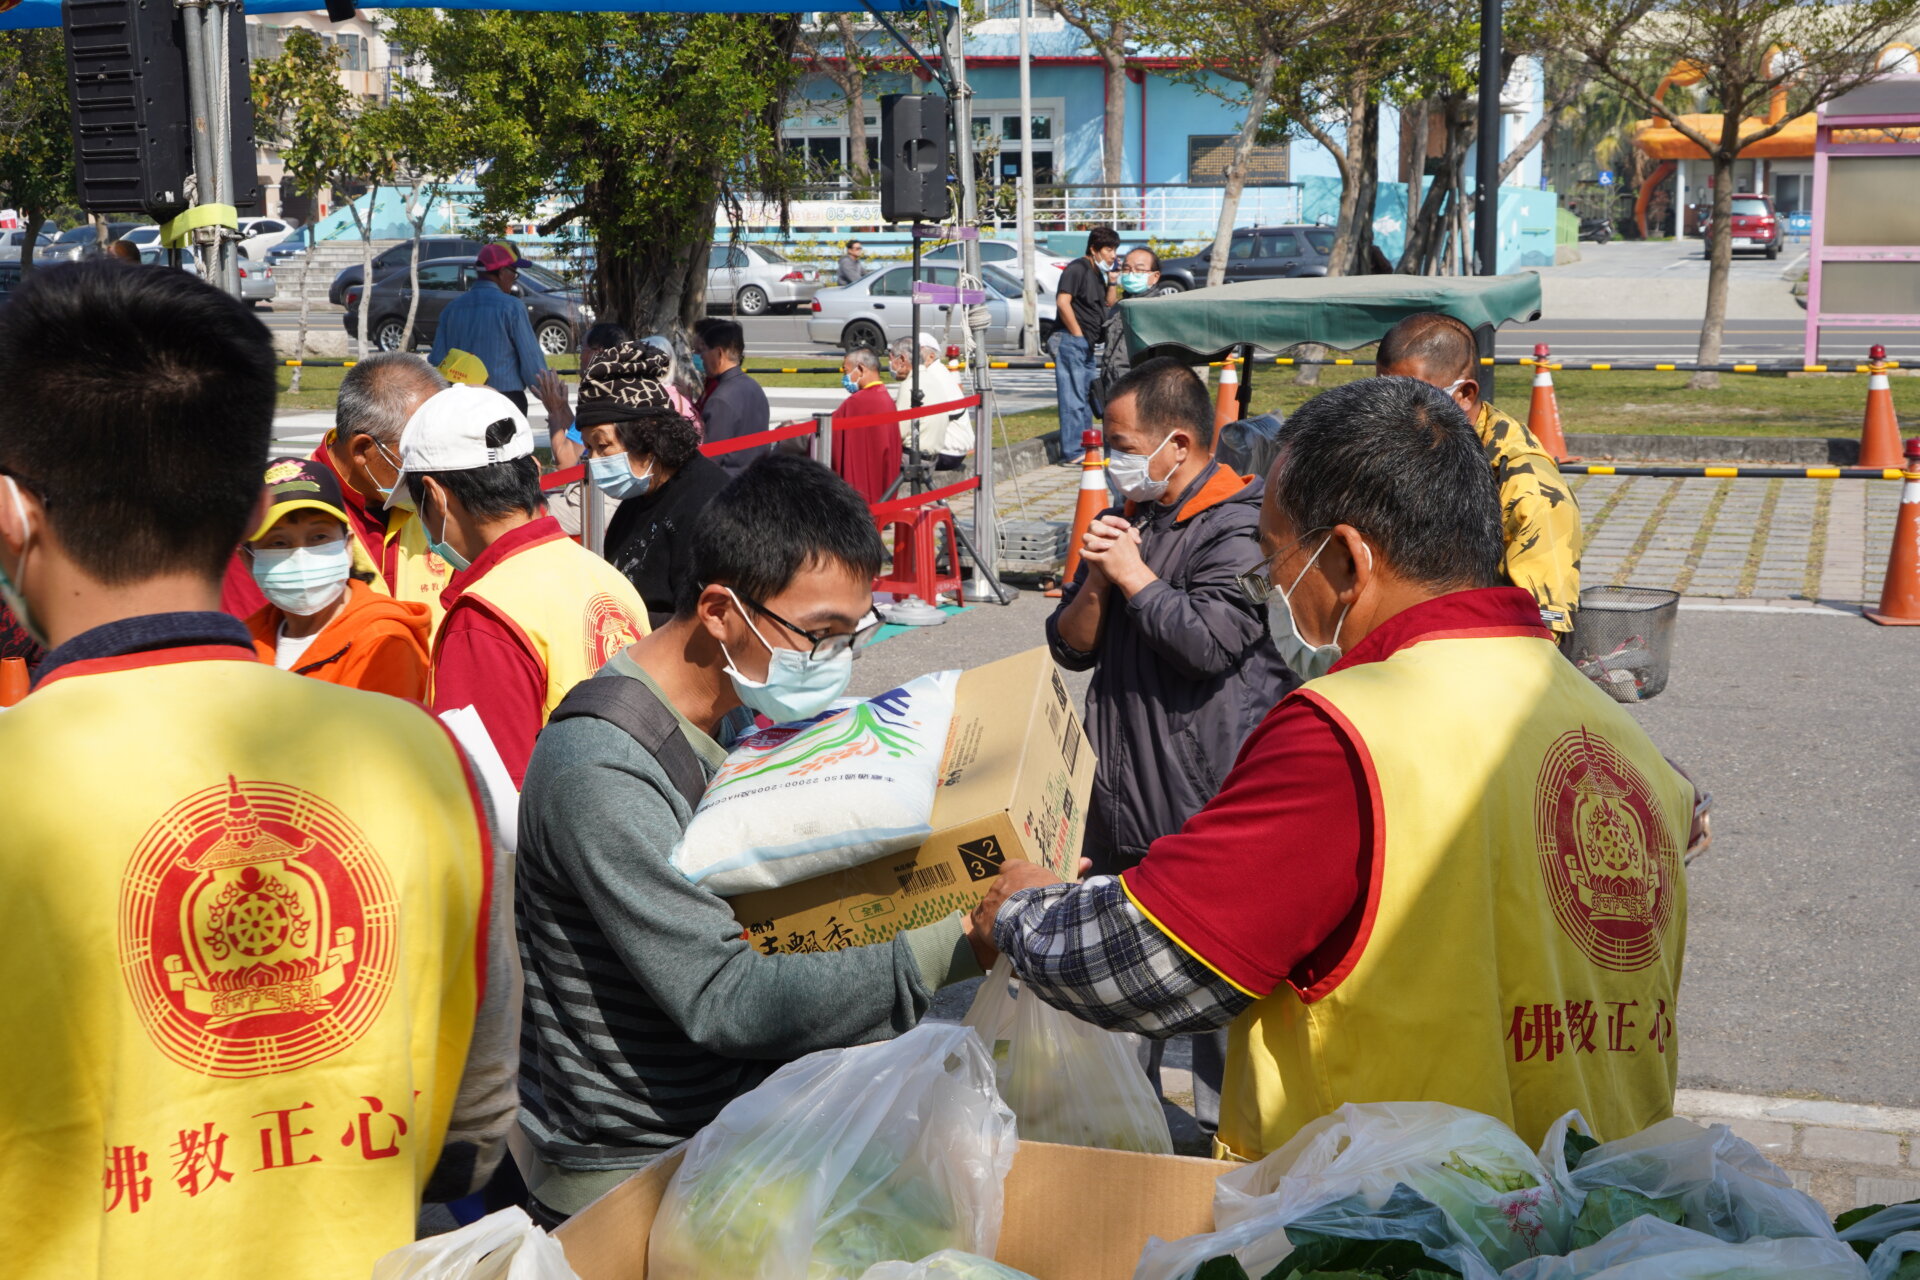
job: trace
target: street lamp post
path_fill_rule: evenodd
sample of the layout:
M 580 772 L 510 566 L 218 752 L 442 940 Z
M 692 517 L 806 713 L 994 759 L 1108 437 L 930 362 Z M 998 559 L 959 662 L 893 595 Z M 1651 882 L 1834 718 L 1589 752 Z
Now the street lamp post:
M 1502 152 L 1500 97 L 1502 0 L 1481 0 L 1481 39 L 1478 94 L 1478 129 L 1475 204 L 1475 252 L 1478 259 L 1478 275 L 1497 275 L 1499 169 Z

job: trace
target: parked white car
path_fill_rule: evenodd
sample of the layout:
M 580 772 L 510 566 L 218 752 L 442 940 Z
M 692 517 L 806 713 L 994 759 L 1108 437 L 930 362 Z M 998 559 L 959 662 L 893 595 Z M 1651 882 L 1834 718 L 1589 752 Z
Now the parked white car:
M 1060 277 L 1073 259 L 1036 250 L 1034 261 L 1037 291 L 1040 298 L 1050 300 L 1057 296 Z M 982 266 L 997 266 L 1018 282 L 1021 278 L 1018 242 L 982 239 L 979 243 Z M 962 261 L 962 245 L 955 241 L 921 255 L 923 262 L 956 264 Z
M 912 266 L 903 263 L 868 275 L 855 284 L 821 290 L 812 300 L 808 331 L 809 341 L 850 349 L 864 346 L 883 351 L 892 340 L 912 334 Z M 995 266 L 982 266 L 990 322 L 983 341 L 993 347 L 1018 347 L 1021 327 L 1020 281 Z M 921 308 L 921 328 L 938 336 L 947 332 L 950 307 L 925 303 Z M 1057 314 L 1053 296 L 1041 296 L 1036 307 L 1043 343 L 1057 324 Z M 955 266 L 921 266 L 922 281 L 942 285 L 957 285 L 959 273 Z
M 777 308 L 795 309 L 805 305 L 822 284 L 819 270 L 793 263 L 775 248 L 759 243 L 743 241 L 731 244 L 713 243 L 710 253 L 707 299 L 708 306 L 732 310 L 740 316 L 762 316 Z
M 293 234 L 297 229 L 296 225 L 286 219 L 254 216 L 238 219 L 242 245 L 253 259 L 262 261 L 266 259 L 269 251 Z

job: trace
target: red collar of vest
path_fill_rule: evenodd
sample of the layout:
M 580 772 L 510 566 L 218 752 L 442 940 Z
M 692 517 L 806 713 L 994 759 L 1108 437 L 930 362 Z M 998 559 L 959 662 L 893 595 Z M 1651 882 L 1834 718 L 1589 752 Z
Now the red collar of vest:
M 551 515 L 543 515 L 511 531 L 494 541 L 466 568 L 454 574 L 441 597 L 443 608 L 450 610 L 461 597 L 495 567 L 515 555 L 552 541 L 568 537 Z
M 61 664 L 34 685 L 34 693 L 64 679 L 200 661 L 236 661 L 258 664 L 263 660 L 253 647 L 221 644 L 205 644 L 157 649 L 108 657 L 78 660 Z
M 1542 624 L 1537 603 L 1529 593 L 1517 587 L 1503 586 L 1451 592 L 1417 604 L 1387 620 L 1332 666 L 1332 672 L 1383 660 L 1422 640 L 1527 636 L 1552 640 L 1552 632 Z

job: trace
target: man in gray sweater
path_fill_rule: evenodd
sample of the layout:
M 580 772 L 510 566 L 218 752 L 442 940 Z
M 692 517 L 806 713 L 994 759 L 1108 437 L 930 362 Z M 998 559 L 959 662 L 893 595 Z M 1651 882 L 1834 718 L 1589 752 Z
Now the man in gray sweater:
M 980 973 L 959 914 L 877 945 L 817 954 L 765 956 L 749 945 L 726 902 L 689 881 L 668 861 L 701 793 L 755 710 L 780 723 L 812 715 L 845 690 L 853 650 L 877 629 L 869 587 L 884 555 L 866 504 L 827 468 L 794 454 L 762 457 L 710 503 L 692 535 L 693 568 L 671 620 L 617 657 L 557 707 L 533 754 L 522 793 L 516 904 L 525 986 L 521 1081 L 523 1158 L 538 1220 L 554 1224 L 694 1132 L 783 1063 L 813 1051 L 888 1039 L 915 1025 L 939 986 Z

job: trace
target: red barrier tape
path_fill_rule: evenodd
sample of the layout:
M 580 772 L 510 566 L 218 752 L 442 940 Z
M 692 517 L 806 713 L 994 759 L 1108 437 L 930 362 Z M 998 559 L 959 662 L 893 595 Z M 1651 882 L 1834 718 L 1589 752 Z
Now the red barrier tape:
M 713 457 L 750 448 L 768 445 L 782 441 L 812 435 L 817 430 L 814 422 L 804 422 L 701 445 L 700 452 L 709 457 Z
M 982 485 L 978 476 L 950 485 L 871 506 L 870 511 L 876 518 L 908 511 L 938 502 L 961 493 L 977 490 Z
M 867 427 L 902 423 L 915 418 L 939 416 L 978 406 L 982 399 L 977 395 L 959 400 L 932 405 L 924 405 L 916 409 L 898 410 L 889 414 L 868 415 L 833 421 L 832 428 L 836 432 Z
M 540 484 L 543 491 L 550 492 L 560 489 L 576 481 L 584 479 L 585 473 L 584 463 L 550 473 L 542 478 Z

